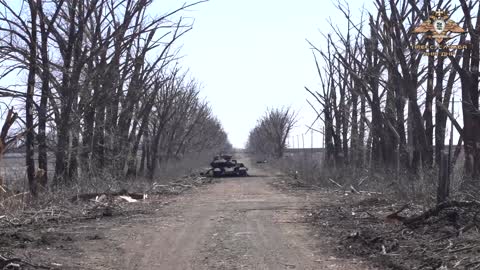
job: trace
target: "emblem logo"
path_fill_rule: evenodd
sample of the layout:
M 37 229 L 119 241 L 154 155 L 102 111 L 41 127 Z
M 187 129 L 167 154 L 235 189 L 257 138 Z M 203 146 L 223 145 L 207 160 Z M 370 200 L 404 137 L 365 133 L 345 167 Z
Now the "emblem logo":
M 450 39 L 449 33 L 465 33 L 465 30 L 452 20 L 449 19 L 448 11 L 436 10 L 438 11 L 433 11 L 429 18 L 413 30 L 413 33 L 418 33 L 431 34 L 427 37 L 436 39 L 438 44 L 441 44 L 443 40 Z
M 446 24 L 444 20 L 438 19 L 434 22 L 435 27 L 435 31 L 439 34 L 443 33 Z

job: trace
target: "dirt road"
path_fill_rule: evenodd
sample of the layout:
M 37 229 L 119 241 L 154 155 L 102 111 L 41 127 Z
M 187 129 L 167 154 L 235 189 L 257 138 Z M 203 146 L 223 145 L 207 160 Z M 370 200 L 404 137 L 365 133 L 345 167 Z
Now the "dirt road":
M 352 259 L 342 259 L 335 257 L 334 248 L 329 239 L 314 234 L 303 220 L 309 212 L 309 198 L 284 194 L 269 184 L 275 177 L 262 171 L 254 169 L 249 173 L 260 176 L 244 178 L 225 178 L 212 185 L 204 186 L 180 196 L 166 206 L 160 207 L 155 215 L 142 215 L 124 220 L 120 223 L 109 220 L 100 220 L 76 229 L 76 233 L 86 232 L 91 234 L 93 229 L 95 235 L 88 237 L 91 241 L 75 241 L 75 252 L 56 253 L 60 262 L 70 260 L 61 268 L 82 269 L 150 269 L 173 270 L 200 269 L 270 269 L 274 270 L 289 269 L 371 269 L 365 263 Z

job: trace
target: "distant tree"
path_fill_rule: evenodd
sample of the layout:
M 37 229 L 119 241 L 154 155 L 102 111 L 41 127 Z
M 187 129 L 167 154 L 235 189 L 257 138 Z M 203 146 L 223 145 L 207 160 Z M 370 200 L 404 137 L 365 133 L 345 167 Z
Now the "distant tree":
M 247 149 L 253 152 L 273 156 L 279 158 L 283 156 L 286 145 L 286 140 L 296 121 L 296 114 L 289 108 L 283 108 L 279 109 L 272 109 L 267 111 L 264 117 L 259 120 L 256 127 L 250 132 L 247 144 Z

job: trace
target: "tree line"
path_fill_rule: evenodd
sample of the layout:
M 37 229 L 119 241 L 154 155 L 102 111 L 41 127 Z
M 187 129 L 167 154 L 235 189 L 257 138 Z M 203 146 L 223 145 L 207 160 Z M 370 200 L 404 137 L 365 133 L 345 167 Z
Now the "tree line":
M 279 109 L 272 109 L 268 110 L 263 117 L 259 119 L 256 126 L 250 131 L 246 146 L 247 150 L 253 153 L 262 155 L 266 157 L 282 158 L 286 145 L 286 140 L 296 121 L 296 114 L 289 108 L 281 108 Z
M 343 166 L 350 165 L 369 168 L 402 171 L 416 175 L 422 170 L 441 166 L 441 154 L 445 149 L 447 118 L 460 135 L 457 145 L 463 144 L 464 155 L 464 179 L 469 182 L 480 179 L 480 137 L 478 131 L 480 126 L 478 74 L 480 44 L 479 43 L 480 24 L 473 14 L 480 14 L 480 6 L 477 1 L 459 0 L 459 6 L 454 6 L 451 1 L 439 1 L 434 7 L 430 1 L 424 1 L 421 5 L 409 0 L 394 1 L 376 0 L 375 5 L 378 10 L 376 14 L 363 14 L 359 22 L 354 21 L 347 6 L 339 4 L 338 8 L 345 16 L 348 25 L 344 32 L 333 26 L 334 34 L 326 36 L 328 44 L 325 50 L 312 45 L 315 53 L 323 58 L 323 66 L 315 59 L 322 86 L 319 92 L 306 89 L 319 105 L 314 106 L 325 126 L 326 166 Z M 461 15 L 460 24 L 467 31 L 452 41 L 444 40 L 438 45 L 443 46 L 453 42 L 467 45 L 465 49 L 446 54 L 447 49 L 439 49 L 440 54 L 425 56 L 414 44 L 424 44 L 435 46 L 435 41 L 426 35 L 419 35 L 413 30 L 429 19 L 434 10 L 442 10 Z M 461 92 L 461 105 L 463 123 L 457 120 L 450 110 L 452 96 L 457 89 Z M 457 147 L 450 167 L 454 166 L 461 148 Z
M 459 135 L 459 140 L 451 143 L 456 146 L 448 167 L 454 167 L 462 149 L 464 153 L 462 177 L 465 183 L 478 184 L 480 179 L 480 121 L 479 98 L 480 28 L 480 1 L 436 1 L 436 5 L 430 1 L 394 0 L 374 0 L 375 8 L 369 13 L 362 11 L 360 17 L 354 18 L 347 4 L 339 1 L 336 6 L 346 19 L 346 27 L 342 29 L 332 22 L 330 34 L 324 34 L 325 44 L 322 48 L 310 42 L 320 82 L 319 89 L 305 88 L 312 98 L 308 103 L 317 115 L 315 122 L 321 121 L 324 125 L 325 157 L 323 162 L 326 168 L 364 168 L 375 172 L 394 173 L 417 177 L 426 170 L 434 171 L 442 165 L 442 154 L 447 150 L 446 141 L 450 135 L 446 133 L 448 121 Z M 439 43 L 430 37 L 433 30 L 424 34 L 415 33 L 415 29 L 426 21 L 434 22 L 430 17 L 435 10 L 449 11 L 447 22 L 454 17 L 466 34 L 452 34 L 452 40 L 445 39 Z M 461 44 L 459 50 L 442 49 L 429 51 L 440 53 L 426 55 L 414 45 L 440 46 Z M 451 111 L 453 96 L 462 97 L 455 104 L 463 119 L 458 119 Z M 272 140 L 254 143 L 258 150 L 276 140 Z M 260 137 L 259 124 L 251 134 Z
M 21 133 L 25 146 L 27 176 L 31 193 L 36 196 L 38 186 L 48 187 L 48 172 L 53 171 L 52 185 L 68 183 L 97 172 L 108 172 L 119 177 L 142 175 L 152 178 L 161 164 L 194 152 L 222 148 L 228 146 L 227 136 L 219 122 L 213 115 L 208 104 L 199 95 L 200 85 L 179 67 L 178 60 L 178 51 L 174 46 L 178 40 L 192 29 L 192 25 L 180 16 L 181 12 L 202 2 L 187 4 L 161 15 L 154 15 L 146 11 L 152 8 L 153 0 L 56 0 L 52 1 L 30 0 L 14 3 L 4 0 L 0 0 L 0 41 L 1 77 L 6 81 L 13 72 L 27 75 L 26 86 L 7 86 L 0 89 L 0 96 L 14 99 L 13 104 L 22 104 Z M 48 158 L 54 158 L 54 168 L 49 168 Z M 35 155 L 38 160 L 38 169 L 35 168 Z

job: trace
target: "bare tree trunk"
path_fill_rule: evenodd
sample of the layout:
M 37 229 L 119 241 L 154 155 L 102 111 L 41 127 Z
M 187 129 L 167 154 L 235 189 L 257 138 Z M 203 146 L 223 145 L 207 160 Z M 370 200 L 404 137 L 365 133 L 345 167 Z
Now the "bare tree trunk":
M 424 158 L 426 164 L 432 164 L 433 156 L 433 133 L 434 129 L 433 122 L 433 101 L 434 95 L 436 98 L 436 94 L 434 91 L 434 83 L 433 85 L 434 77 L 435 65 L 433 56 L 428 56 L 427 75 L 427 84 L 425 104 L 425 110 L 423 116 L 425 123 L 425 133 L 427 145 L 427 152 Z M 429 46 L 434 46 L 434 41 L 432 38 L 428 43 Z M 437 65 L 438 68 L 438 62 Z
M 148 130 L 146 130 L 144 136 L 142 144 L 142 154 L 140 163 L 139 172 L 140 175 L 144 175 L 145 169 L 145 165 L 147 161 L 148 163 L 148 157 L 149 139 L 149 135 Z
M 465 155 L 464 172 L 464 177 L 467 183 L 478 184 L 480 181 L 480 136 L 478 136 L 478 130 L 480 130 L 479 90 L 478 92 L 479 82 L 480 48 L 480 21 L 478 18 L 480 15 L 480 4 L 478 7 L 476 24 L 474 26 L 471 14 L 472 8 L 471 4 L 464 0 L 459 0 L 465 17 L 465 24 L 470 35 L 471 39 L 463 53 L 463 59 L 461 68 L 455 59 L 452 63 L 459 73 L 461 82 L 462 94 L 462 106 L 464 126 L 463 129 L 463 135 Z
M 478 134 L 478 130 L 480 130 L 480 124 L 479 117 L 475 115 L 478 114 L 478 96 L 477 98 L 476 105 L 471 96 L 475 97 L 475 93 L 471 93 L 478 91 L 478 77 L 470 76 L 463 74 L 461 75 L 462 89 L 462 107 L 464 123 L 463 134 L 465 157 L 465 162 L 464 167 L 466 180 L 471 182 L 480 176 L 479 168 L 480 164 L 480 141 Z M 478 68 L 478 64 L 474 64 L 473 58 L 473 53 L 470 49 L 466 49 L 464 53 L 463 66 L 463 70 L 474 70 L 474 68 Z M 472 64 L 470 65 L 470 60 Z
M 72 0 L 68 9 L 69 16 L 68 45 L 63 55 L 64 61 L 63 67 L 64 71 L 62 80 L 61 93 L 63 99 L 61 105 L 60 119 L 57 120 L 57 147 L 55 157 L 56 157 L 55 172 L 55 181 L 56 183 L 68 181 L 68 163 L 69 145 L 70 139 L 69 134 L 71 110 L 74 100 L 75 95 L 71 77 L 76 75 L 72 72 L 72 66 L 74 50 L 74 46 L 78 45 L 76 41 L 76 26 L 75 19 L 77 15 L 78 0 Z
M 442 164 L 442 155 L 444 148 L 445 139 L 446 131 L 445 133 L 446 123 L 446 113 L 440 108 L 443 104 L 443 89 L 444 67 L 444 57 L 440 55 L 437 59 L 436 75 L 435 98 L 436 109 L 435 118 L 435 163 L 439 168 Z
M 80 145 L 79 142 L 78 128 L 76 126 L 71 132 L 72 143 L 68 166 L 68 173 L 69 179 L 75 179 L 78 175 L 78 150 Z
M 346 68 L 344 70 L 342 87 L 341 85 L 340 90 L 340 98 L 341 120 L 342 147 L 343 165 L 346 166 L 350 163 L 349 157 L 348 141 L 349 121 L 348 123 L 349 108 L 350 106 L 347 101 L 347 95 L 348 79 L 348 72 Z
M 372 140 L 371 151 L 371 167 L 376 168 L 381 164 L 381 159 L 382 143 L 381 139 L 383 135 L 382 119 L 381 115 L 379 91 L 379 78 L 381 65 L 379 64 L 378 55 L 378 41 L 375 32 L 376 30 L 374 25 L 379 22 L 374 22 L 373 17 L 370 17 L 370 27 L 371 37 L 370 39 L 366 39 L 365 44 L 366 57 L 368 73 L 366 74 L 370 92 L 372 96 L 370 104 L 372 112 L 372 116 L 370 134 Z
M 38 132 L 37 136 L 38 146 L 38 168 L 44 172 L 40 174 L 39 183 L 43 188 L 47 188 L 48 178 L 48 155 L 47 157 L 48 150 L 46 136 L 46 130 L 47 116 L 50 75 L 50 69 L 48 51 L 48 38 L 49 34 L 46 25 L 46 19 L 43 10 L 41 0 L 37 0 L 37 4 L 36 7 L 39 13 L 39 22 L 41 37 L 41 46 L 40 50 L 42 67 L 41 78 L 42 83 L 41 88 L 40 104 L 38 110 Z
M 97 89 L 99 93 L 98 94 L 99 100 L 98 98 L 95 110 L 95 118 L 94 123 L 93 142 L 92 140 L 93 147 L 92 151 L 93 155 L 93 159 L 97 164 L 100 169 L 104 168 L 106 156 L 105 155 L 105 99 L 106 97 L 102 89 Z
M 366 111 L 366 105 L 365 98 L 362 94 L 360 104 L 359 135 L 358 143 L 359 151 L 359 167 L 364 167 L 365 165 L 365 127 Z
M 388 169 L 394 168 L 396 163 L 396 156 L 391 153 L 397 152 L 396 151 L 398 143 L 395 133 L 390 127 L 389 129 L 388 124 L 385 127 L 384 134 L 386 134 L 382 137 L 383 143 L 383 149 L 382 153 L 384 162 Z M 385 109 L 385 120 L 392 125 L 396 122 L 395 113 L 395 92 L 392 88 L 392 90 L 387 90 L 387 95 Z M 389 74 L 389 81 L 391 85 L 393 83 L 392 79 Z
M 34 146 L 35 137 L 34 132 L 34 102 L 35 78 L 37 66 L 36 59 L 37 61 L 37 9 L 36 4 L 33 0 L 29 0 L 28 2 L 30 10 L 31 28 L 31 34 L 29 60 L 29 69 L 27 90 L 25 108 L 26 106 L 26 159 L 27 177 L 31 194 L 35 197 L 37 196 L 37 184 L 35 178 Z
M 350 159 L 352 163 L 355 167 L 359 167 L 360 163 L 361 157 L 359 149 L 359 133 L 358 128 L 359 130 L 358 123 L 358 97 L 357 90 L 356 90 L 352 92 L 352 104 L 351 127 L 351 138 L 350 155 Z M 355 82 L 350 82 L 354 84 L 354 88 L 357 85 L 353 83 Z

